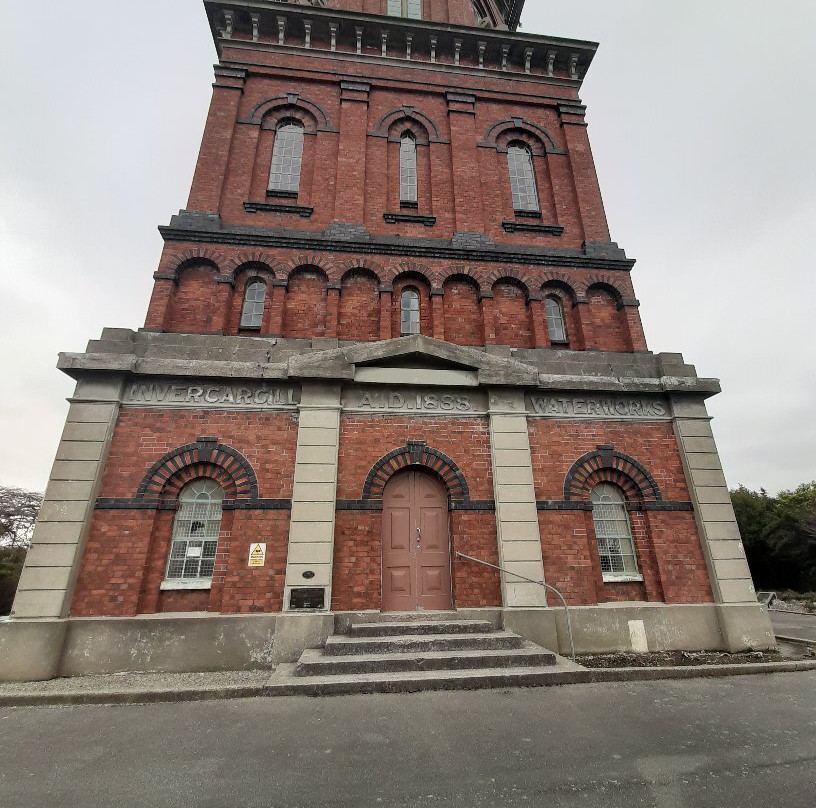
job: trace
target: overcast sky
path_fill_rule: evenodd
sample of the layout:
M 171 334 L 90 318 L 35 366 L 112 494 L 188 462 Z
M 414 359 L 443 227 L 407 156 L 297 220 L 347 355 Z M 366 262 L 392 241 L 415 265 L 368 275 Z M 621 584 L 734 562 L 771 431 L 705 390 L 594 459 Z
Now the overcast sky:
M 528 1 L 522 27 L 527 32 L 596 40 L 602 44 L 582 91 L 613 237 L 638 263 L 633 277 L 651 350 L 682 352 L 701 375 L 721 377 L 725 392 L 709 402 L 729 484 L 777 491 L 816 478 L 816 376 L 814 372 L 816 161 L 814 156 L 816 4 L 810 0 L 603 0 Z M 105 326 L 141 327 L 162 243 L 155 228 L 185 204 L 210 95 L 214 52 L 201 0 L 139 0 L 133 3 L 74 0 L 69 3 L 13 3 L 4 8 L 5 37 L 0 54 L 0 337 L 3 345 L 0 484 L 44 489 L 63 423 L 73 382 L 53 368 L 58 350 L 78 351 Z

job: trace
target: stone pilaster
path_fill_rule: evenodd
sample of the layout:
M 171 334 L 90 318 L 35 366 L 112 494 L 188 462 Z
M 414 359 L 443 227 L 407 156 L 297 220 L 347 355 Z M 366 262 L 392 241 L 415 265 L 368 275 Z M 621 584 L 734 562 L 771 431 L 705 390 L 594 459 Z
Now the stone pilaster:
M 288 610 L 292 588 L 319 587 L 326 589 L 326 609 L 330 609 L 331 595 L 341 401 L 339 384 L 329 383 L 304 382 L 299 410 L 299 423 L 286 575 L 284 608 Z
M 52 619 L 68 617 L 75 582 L 100 483 L 111 438 L 118 413 L 122 379 L 117 376 L 108 379 L 99 378 L 80 381 L 71 404 L 35 530 L 32 547 L 28 554 L 11 614 L 14 619 Z
M 767 614 L 762 606 L 758 604 L 725 477 L 722 469 L 707 410 L 702 398 L 676 398 L 672 400 L 673 424 L 695 513 L 702 546 L 708 567 L 714 597 L 718 606 L 720 625 L 726 647 L 731 651 L 774 646 L 774 636 Z
M 523 391 L 495 390 L 489 394 L 489 410 L 492 468 L 495 493 L 499 562 L 506 570 L 517 573 L 535 581 L 545 581 L 526 412 Z M 545 588 L 502 573 L 503 606 L 508 607 L 534 607 L 547 605 Z

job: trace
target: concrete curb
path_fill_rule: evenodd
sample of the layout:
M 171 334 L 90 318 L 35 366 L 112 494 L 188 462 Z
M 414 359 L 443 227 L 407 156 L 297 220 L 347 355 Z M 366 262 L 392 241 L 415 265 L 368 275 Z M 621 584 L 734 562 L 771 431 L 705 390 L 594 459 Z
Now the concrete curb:
M 153 690 L 109 692 L 55 693 L 25 693 L 0 695 L 0 708 L 17 707 L 43 707 L 167 703 L 264 697 L 265 684 L 214 688 L 192 688 L 184 690 Z M 816 670 L 816 660 L 775 663 L 765 663 L 676 667 L 588 669 L 553 672 L 539 685 L 518 685 L 523 686 L 554 686 L 581 684 L 689 679 L 694 678 L 717 678 L 760 674 L 804 672 Z M 505 685 L 496 689 L 506 689 Z
M 262 696 L 263 685 L 214 688 L 192 688 L 184 690 L 138 690 L 114 692 L 48 693 L 36 693 L 4 694 L 0 695 L 0 707 L 34 707 L 165 703 L 248 698 Z
M 782 641 L 813 646 L 816 646 L 816 639 L 809 639 L 787 636 L 776 634 L 776 639 Z

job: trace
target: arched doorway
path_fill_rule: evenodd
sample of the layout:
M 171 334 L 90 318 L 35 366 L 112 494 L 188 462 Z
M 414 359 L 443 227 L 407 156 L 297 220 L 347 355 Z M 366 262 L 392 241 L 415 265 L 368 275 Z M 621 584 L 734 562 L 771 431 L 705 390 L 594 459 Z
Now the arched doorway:
M 419 469 L 411 469 L 393 476 L 385 487 L 383 498 L 382 558 L 382 611 L 398 611 L 445 610 L 452 607 L 448 503 L 447 490 L 434 474 Z

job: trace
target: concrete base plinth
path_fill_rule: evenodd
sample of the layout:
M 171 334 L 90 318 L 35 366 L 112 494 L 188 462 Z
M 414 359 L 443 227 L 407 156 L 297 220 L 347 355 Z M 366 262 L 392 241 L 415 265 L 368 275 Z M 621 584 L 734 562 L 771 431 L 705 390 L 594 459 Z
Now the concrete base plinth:
M 725 650 L 732 652 L 739 652 L 749 650 L 766 650 L 776 646 L 776 640 L 767 609 L 758 603 L 750 604 L 720 605 L 716 607 Z
M 43 620 L 39 621 L 13 620 L 0 623 L 0 681 L 40 681 L 52 679 L 58 675 L 68 627 L 68 620 Z
M 645 637 L 647 651 L 700 650 L 732 650 L 725 642 L 721 633 L 717 607 L 713 604 L 669 605 L 658 603 L 612 603 L 594 606 L 570 607 L 569 612 L 575 649 L 578 654 L 596 654 L 640 651 L 644 649 L 633 647 L 633 636 Z M 525 638 L 565 655 L 571 652 L 566 614 L 563 608 L 551 607 L 546 609 L 504 610 L 504 628 L 520 633 Z
M 274 657 L 275 663 L 296 662 L 306 648 L 319 648 L 325 646 L 327 638 L 334 633 L 334 616 L 330 613 L 318 614 L 284 614 L 278 615 L 274 647 Z

